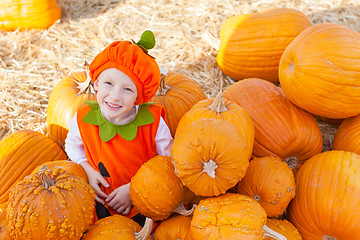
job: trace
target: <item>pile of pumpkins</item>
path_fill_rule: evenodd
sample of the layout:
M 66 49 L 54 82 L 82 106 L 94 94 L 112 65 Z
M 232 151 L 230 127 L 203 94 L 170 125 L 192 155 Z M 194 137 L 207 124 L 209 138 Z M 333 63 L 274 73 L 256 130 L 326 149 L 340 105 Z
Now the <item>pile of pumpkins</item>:
M 159 91 L 152 101 L 164 106 L 167 112 L 166 120 L 174 138 L 170 156 L 156 156 L 145 163 L 131 180 L 130 196 L 135 208 L 147 218 L 143 227 L 123 216 L 117 215 L 94 221 L 94 194 L 81 167 L 67 159 L 63 149 L 68 121 L 85 100 L 96 100 L 87 72 L 74 73 L 59 82 L 50 95 L 47 115 L 48 135 L 29 130 L 19 131 L 4 138 L 0 143 L 0 239 L 149 239 L 154 222 L 159 224 L 152 236 L 154 240 L 171 239 L 293 239 L 360 240 L 360 146 L 360 35 L 349 28 L 333 23 L 311 24 L 308 18 L 298 10 L 282 8 L 228 18 L 220 30 L 220 43 L 216 60 L 220 71 L 236 81 L 224 91 L 220 90 L 215 97 L 207 98 L 195 82 L 185 75 L 170 71 L 163 71 Z M 328 119 L 341 119 L 331 150 L 322 151 L 323 139 L 315 115 Z

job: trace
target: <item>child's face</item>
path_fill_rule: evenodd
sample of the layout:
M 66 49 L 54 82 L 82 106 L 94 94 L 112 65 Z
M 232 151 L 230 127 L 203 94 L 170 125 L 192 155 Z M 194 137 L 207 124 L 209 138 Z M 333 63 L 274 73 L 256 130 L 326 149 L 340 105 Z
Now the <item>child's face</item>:
M 137 98 L 138 94 L 136 86 L 133 82 L 127 75 L 120 71 L 114 68 L 110 68 L 101 72 L 94 84 L 94 87 L 97 92 L 97 101 L 101 109 L 103 116 L 110 122 L 117 124 L 125 124 L 127 119 L 135 113 L 133 108 Z

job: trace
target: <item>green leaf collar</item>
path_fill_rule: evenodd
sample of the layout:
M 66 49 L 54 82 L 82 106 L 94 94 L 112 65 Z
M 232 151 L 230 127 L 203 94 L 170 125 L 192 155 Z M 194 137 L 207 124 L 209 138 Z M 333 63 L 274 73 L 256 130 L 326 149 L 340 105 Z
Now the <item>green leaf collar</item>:
M 129 141 L 132 141 L 136 136 L 139 125 L 140 126 L 146 125 L 154 122 L 154 118 L 150 111 L 148 107 L 153 104 L 152 102 L 141 104 L 135 117 L 132 121 L 126 124 L 122 125 L 117 125 L 112 123 L 108 121 L 102 116 L 99 105 L 96 101 L 84 101 L 89 105 L 91 109 L 83 118 L 83 122 L 93 125 L 99 125 L 99 134 L 102 141 L 106 142 L 112 139 L 118 133 L 120 136 Z

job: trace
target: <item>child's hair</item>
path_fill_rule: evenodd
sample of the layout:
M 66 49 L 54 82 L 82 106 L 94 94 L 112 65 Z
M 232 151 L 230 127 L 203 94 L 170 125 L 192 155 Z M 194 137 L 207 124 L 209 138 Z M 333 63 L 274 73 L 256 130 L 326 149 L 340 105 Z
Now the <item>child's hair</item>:
M 147 102 L 154 96 L 159 86 L 160 78 L 160 72 L 158 64 L 153 57 L 147 54 L 147 50 L 133 42 L 129 41 L 116 41 L 112 43 L 102 51 L 94 58 L 89 67 L 89 73 L 92 81 L 94 82 L 102 71 L 109 68 L 115 68 L 126 74 L 135 84 L 137 88 L 138 94 L 136 105 Z

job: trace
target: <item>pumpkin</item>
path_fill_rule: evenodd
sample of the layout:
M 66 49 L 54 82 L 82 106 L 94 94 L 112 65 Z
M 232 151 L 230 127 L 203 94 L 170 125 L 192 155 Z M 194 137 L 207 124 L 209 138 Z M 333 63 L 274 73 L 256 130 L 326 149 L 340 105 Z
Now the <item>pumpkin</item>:
M 6 214 L 7 202 L 0 204 L 0 226 L 1 226 L 5 223 L 6 219 Z
M 156 94 L 150 101 L 156 102 L 164 107 L 166 111 L 166 115 L 165 120 L 168 125 L 172 135 L 174 137 L 178 123 L 183 115 L 190 109 L 193 105 L 201 100 L 206 99 L 205 95 L 201 89 L 192 79 L 185 75 L 172 71 L 168 71 L 164 69 L 161 69 L 161 78 L 159 88 Z
M 138 236 L 142 229 L 140 225 L 130 218 L 126 217 L 122 215 L 114 214 L 116 215 L 109 216 L 96 221 L 87 231 L 81 239 L 82 240 L 98 240 L 102 239 L 107 240 L 105 239 L 120 240 L 146 240 L 144 239 L 151 240 L 149 232 L 144 235 Z
M 82 178 L 86 181 L 88 181 L 88 179 L 86 173 L 82 167 L 78 164 L 69 160 L 55 160 L 57 161 L 52 161 L 43 163 L 33 170 L 33 174 L 34 173 L 39 171 L 44 164 L 47 168 L 52 169 L 57 167 L 62 168 L 67 172 L 73 175 L 74 175 L 78 176 Z
M 239 193 L 253 198 L 258 201 L 260 205 L 264 208 L 268 217 L 277 217 L 283 214 L 289 203 L 295 196 L 295 180 L 293 172 L 289 166 L 279 158 L 275 157 L 263 157 L 261 158 L 256 158 L 252 159 L 244 177 L 238 184 L 238 191 Z
M 291 44 L 287 47 L 282 56 L 279 67 L 279 80 L 284 93 L 288 99 L 301 108 L 313 114 L 329 118 L 337 119 L 346 118 L 360 114 L 360 34 L 344 26 L 333 23 L 321 23 L 308 28 L 298 35 Z
M 295 176 L 296 184 L 296 196 L 291 202 L 287 211 L 289 219 L 299 231 L 304 240 L 323 239 L 323 240 L 338 239 L 355 240 L 360 239 L 360 230 L 359 226 L 360 218 L 360 204 L 360 176 L 359 172 L 360 168 L 360 155 L 350 152 L 339 150 L 332 150 L 315 155 L 306 162 Z
M 282 220 L 274 218 L 268 218 L 266 224 L 266 226 L 282 235 L 288 239 L 286 240 L 302 240 L 302 238 L 299 232 L 292 223 L 286 220 Z M 265 237 L 264 240 L 270 240 L 275 238 L 269 237 Z
M 20 130 L 7 136 L 0 141 L 0 204 L 5 203 L 8 199 L 8 195 L 11 187 L 16 183 L 32 172 L 37 166 L 49 161 L 66 159 L 66 154 L 57 144 L 45 135 L 39 132 L 31 130 Z
M 1 224 L 0 222 L 0 239 L 3 240 L 13 240 L 13 239 L 10 234 L 8 228 L 8 224 L 6 220 L 5 222 Z
M 171 148 L 171 154 L 175 168 L 175 173 L 181 180 L 184 185 L 197 195 L 206 196 L 217 196 L 224 193 L 229 189 L 234 186 L 243 178 L 248 167 L 253 145 L 253 139 L 247 138 L 247 128 L 240 132 L 238 127 L 228 121 L 209 118 L 202 118 L 190 124 L 175 138 Z M 253 129 L 249 129 L 250 134 Z
M 0 3 L 0 30 L 8 31 L 12 31 L 18 29 L 22 30 L 31 29 L 45 29 L 49 27 L 56 21 L 61 18 L 61 12 L 62 14 L 61 6 L 58 5 L 56 0 L 2 0 Z
M 237 15 L 226 19 L 220 30 L 220 43 L 216 59 L 217 65 L 224 74 L 237 81 L 247 78 L 254 77 L 264 79 L 276 83 L 279 81 L 278 74 L 278 68 L 280 59 L 286 47 L 291 43 L 293 39 L 305 29 L 311 26 L 309 19 L 301 12 L 297 10 L 288 8 L 278 8 L 262 12 Z
M 343 120 L 336 131 L 333 142 L 332 149 L 337 150 L 341 150 L 353 152 L 359 154 L 360 154 L 360 115 L 358 115 L 353 117 Z
M 159 226 L 157 228 L 154 233 L 154 240 L 169 240 L 176 239 L 187 240 L 191 240 L 190 229 L 190 225 L 192 217 L 190 216 L 184 216 L 176 214 L 161 222 Z
M 282 235 L 278 234 L 265 226 L 267 219 L 265 211 L 258 202 L 248 196 L 232 193 L 227 193 L 216 197 L 207 198 L 201 201 L 194 211 L 190 226 L 190 231 L 192 239 L 199 239 L 216 240 L 220 239 L 224 240 L 243 239 L 262 239 L 270 233 L 274 234 L 275 239 L 286 239 Z
M 187 212 L 183 204 L 185 204 L 192 197 L 192 193 L 188 189 L 184 187 L 179 178 L 175 175 L 171 157 L 167 156 L 157 155 L 149 160 L 141 166 L 137 173 L 132 177 L 130 185 L 130 197 L 135 209 L 139 211 L 143 215 L 155 221 L 165 219 L 178 210 L 183 214 L 191 214 L 193 211 Z M 181 212 L 182 209 L 186 212 Z
M 47 135 L 61 146 L 64 146 L 66 137 L 68 132 L 68 124 L 70 120 L 74 115 L 78 109 L 87 104 L 83 101 L 89 100 L 90 101 L 96 101 L 96 97 L 94 89 L 93 89 L 91 80 L 85 72 L 79 72 L 68 75 L 58 82 L 52 91 L 49 98 L 48 104 L 46 121 L 47 121 Z
M 220 91 L 215 98 L 210 98 L 202 100 L 197 103 L 187 112 L 183 116 L 180 120 L 177 128 L 175 137 L 186 127 L 191 123 L 199 119 L 204 118 L 210 118 L 226 120 L 234 124 L 238 127 L 241 132 L 245 132 L 249 142 L 253 141 L 254 137 L 254 128 L 253 123 L 251 117 L 247 111 L 234 102 L 222 98 L 222 94 Z
M 224 97 L 236 103 L 245 108 L 252 118 L 255 130 L 255 139 L 253 151 L 253 156 L 258 157 L 276 156 L 287 162 L 295 173 L 306 160 L 322 151 L 322 137 L 320 129 L 314 116 L 299 108 L 290 102 L 284 95 L 281 88 L 270 82 L 262 79 L 254 78 L 249 78 L 235 83 L 227 88 L 223 93 Z
M 89 228 L 93 221 L 95 194 L 90 185 L 83 179 L 74 175 L 70 174 L 60 167 L 49 169 L 44 165 L 39 171 L 28 176 L 12 187 L 10 191 L 7 212 L 7 217 L 10 234 L 14 239 L 43 239 L 61 239 L 76 240 L 80 239 L 85 231 Z

